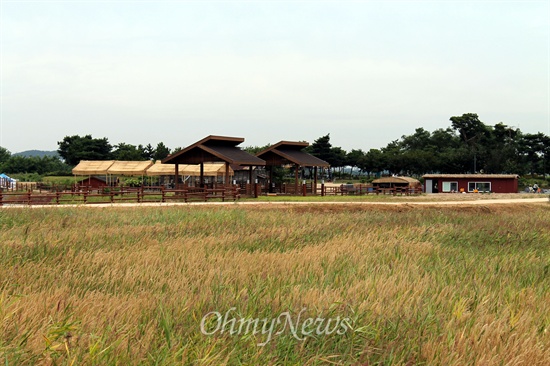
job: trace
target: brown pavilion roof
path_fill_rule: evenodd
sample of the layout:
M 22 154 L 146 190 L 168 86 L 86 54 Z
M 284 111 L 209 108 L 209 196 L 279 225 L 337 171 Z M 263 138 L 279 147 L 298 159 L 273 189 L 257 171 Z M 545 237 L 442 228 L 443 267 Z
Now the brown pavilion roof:
M 265 161 L 240 149 L 237 145 L 244 142 L 244 138 L 220 136 L 215 136 L 211 135 L 207 137 L 162 160 L 162 164 L 198 164 L 208 162 L 226 162 L 232 164 L 261 166 L 265 165 Z
M 291 163 L 303 166 L 329 167 L 329 164 L 325 161 L 301 150 L 310 145 L 306 142 L 281 141 L 276 144 L 271 146 L 257 154 L 258 157 L 265 160 L 267 165 L 283 165 Z

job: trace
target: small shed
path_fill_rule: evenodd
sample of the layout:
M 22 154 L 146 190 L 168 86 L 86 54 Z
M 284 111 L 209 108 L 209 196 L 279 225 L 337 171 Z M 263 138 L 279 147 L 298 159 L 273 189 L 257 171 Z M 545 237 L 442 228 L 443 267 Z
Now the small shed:
M 409 189 L 413 188 L 416 189 L 420 189 L 422 185 L 420 181 L 416 179 L 411 177 L 401 176 L 393 176 L 389 177 L 383 177 L 372 181 L 373 186 L 375 189 L 384 188 L 394 188 Z
M 425 183 L 425 192 L 430 193 L 480 192 L 507 193 L 518 193 L 518 182 L 519 176 L 514 174 L 429 174 L 423 176 Z
M 3 173 L 1 174 L 0 175 L 0 188 L 6 189 L 10 189 L 14 188 L 16 184 L 16 180 L 10 177 Z
M 76 181 L 76 183 L 80 186 L 85 186 L 89 187 L 93 189 L 99 189 L 108 186 L 107 180 L 106 180 L 104 176 L 88 176 L 90 177 L 86 178 Z

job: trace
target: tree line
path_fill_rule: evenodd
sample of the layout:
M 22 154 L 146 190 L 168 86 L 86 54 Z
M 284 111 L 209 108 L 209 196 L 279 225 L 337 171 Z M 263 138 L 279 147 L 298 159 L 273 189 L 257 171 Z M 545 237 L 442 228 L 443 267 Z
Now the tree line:
M 493 126 L 483 123 L 475 113 L 469 113 L 450 118 L 451 126 L 430 132 L 419 126 L 412 135 L 404 135 L 381 148 L 368 150 L 356 149 L 346 151 L 340 147 L 332 146 L 329 134 L 319 137 L 307 148 L 308 152 L 328 162 L 331 166 L 330 174 L 342 175 L 345 167 L 351 167 L 351 174 L 377 175 L 381 173 L 420 176 L 427 173 L 507 173 L 523 175 L 530 174 L 546 175 L 550 173 L 550 137 L 542 133 L 532 134 L 522 132 L 519 128 L 500 123 Z M 0 147 L 0 170 L 6 174 L 23 173 L 35 173 L 43 175 L 57 175 L 70 174 L 72 168 L 81 160 L 160 160 L 172 153 L 179 151 L 180 147 L 170 149 L 162 141 L 155 145 L 135 145 L 124 143 L 111 145 L 107 138 L 94 138 L 90 135 L 80 136 L 64 136 L 58 143 L 58 157 L 26 157 L 13 155 L 4 148 Z M 269 146 L 260 147 L 246 147 L 245 150 L 255 153 Z
M 328 162 L 331 166 L 337 168 L 347 166 L 358 169 L 358 172 L 369 175 L 384 172 L 391 174 L 418 176 L 429 173 L 461 173 L 528 174 L 537 174 L 545 176 L 550 173 L 550 137 L 542 133 L 531 134 L 522 132 L 519 128 L 509 126 L 501 122 L 493 126 L 488 125 L 479 120 L 478 114 L 469 113 L 449 118 L 452 126 L 430 132 L 421 127 L 416 129 L 412 135 L 403 135 L 400 139 L 392 141 L 382 148 L 369 150 L 353 149 L 347 152 L 339 147 L 333 147 L 330 143 L 330 135 L 322 136 L 308 147 L 309 152 Z

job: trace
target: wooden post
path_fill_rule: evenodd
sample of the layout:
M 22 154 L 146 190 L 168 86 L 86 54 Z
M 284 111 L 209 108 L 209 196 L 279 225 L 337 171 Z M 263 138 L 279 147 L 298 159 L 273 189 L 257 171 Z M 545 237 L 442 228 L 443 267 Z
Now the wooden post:
M 314 168 L 314 188 L 313 192 L 315 196 L 317 193 L 317 169 L 318 169 L 316 165 Z
M 226 162 L 225 165 L 225 186 L 229 186 L 230 184 L 229 167 L 229 162 Z
M 269 180 L 268 185 L 269 183 L 268 192 L 270 193 L 274 193 L 273 184 L 273 165 L 269 166 Z
M 325 191 L 325 187 L 324 183 L 321 183 L 321 196 L 325 196 L 326 192 Z
M 305 197 L 307 194 L 307 184 L 304 183 L 302 186 L 302 195 Z
M 175 176 L 174 183 L 175 181 L 174 188 L 177 189 L 178 189 L 179 175 L 179 165 L 177 162 L 175 165 Z M 163 197 L 164 199 L 164 196 Z
M 250 192 L 252 196 L 253 179 L 252 181 L 252 178 L 253 174 L 252 173 L 252 166 L 249 166 L 249 180 L 251 192 Z
M 295 185 L 294 194 L 297 195 L 298 195 L 298 175 L 299 165 L 297 164 L 295 164 Z
M 202 161 L 200 164 L 200 188 L 204 188 L 204 164 Z

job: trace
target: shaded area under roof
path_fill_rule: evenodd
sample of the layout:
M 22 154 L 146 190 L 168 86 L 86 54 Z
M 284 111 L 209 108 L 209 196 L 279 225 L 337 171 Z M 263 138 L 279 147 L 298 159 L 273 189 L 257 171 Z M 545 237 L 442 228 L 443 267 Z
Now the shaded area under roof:
M 115 160 L 103 161 L 92 161 L 82 160 L 76 167 L 71 170 L 74 175 L 104 175 L 109 174 L 108 169 L 114 164 Z
M 237 146 L 245 140 L 237 137 L 215 136 L 211 135 L 191 145 L 176 153 L 169 156 L 162 160 L 162 164 L 197 164 L 209 162 L 225 162 L 230 164 L 262 166 L 265 165 L 265 161 L 244 151 Z
M 145 175 L 146 170 L 153 164 L 151 161 L 115 161 L 108 170 L 108 174 L 127 175 Z
M 148 176 L 162 176 L 166 175 L 175 176 L 175 164 L 163 164 L 158 160 L 154 165 L 147 169 L 146 174 Z M 225 175 L 225 163 L 205 163 L 203 171 L 204 176 L 221 176 Z M 179 166 L 179 175 L 184 176 L 200 176 L 200 165 L 193 165 L 185 164 Z M 234 175 L 234 171 L 230 167 L 229 171 L 229 175 Z
M 271 146 L 257 154 L 258 157 L 266 161 L 266 165 L 271 166 L 277 165 L 296 164 L 301 166 L 318 167 L 329 167 L 330 165 L 325 161 L 303 151 L 305 147 L 310 145 L 306 142 L 281 141 L 276 144 Z

